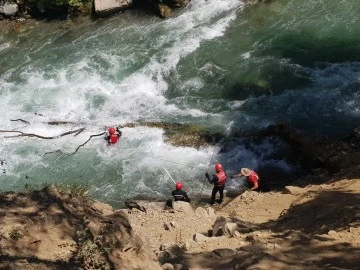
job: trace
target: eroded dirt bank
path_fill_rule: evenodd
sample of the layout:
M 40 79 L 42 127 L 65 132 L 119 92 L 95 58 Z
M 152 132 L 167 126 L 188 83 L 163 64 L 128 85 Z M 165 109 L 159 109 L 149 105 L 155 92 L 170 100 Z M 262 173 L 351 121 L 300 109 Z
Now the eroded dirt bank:
M 223 205 L 211 207 L 206 205 L 199 207 L 185 203 L 176 204 L 175 209 L 164 209 L 164 203 L 154 202 L 142 202 L 147 209 L 146 213 L 138 210 L 114 210 L 108 205 L 57 191 L 53 187 L 28 193 L 3 193 L 0 198 L 0 210 L 1 218 L 0 231 L 1 269 L 192 269 L 360 269 L 360 178 L 347 179 L 343 172 L 326 179 L 319 179 L 323 184 L 288 187 L 279 192 L 260 193 L 247 191 L 236 198 L 228 198 Z M 355 166 L 350 172 L 358 175 L 360 168 Z

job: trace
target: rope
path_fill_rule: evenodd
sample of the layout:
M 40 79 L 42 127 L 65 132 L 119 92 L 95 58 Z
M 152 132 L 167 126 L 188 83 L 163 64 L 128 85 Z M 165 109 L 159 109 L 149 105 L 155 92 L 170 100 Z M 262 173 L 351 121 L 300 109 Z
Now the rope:
M 171 179 L 172 180 L 175 185 L 176 183 L 175 181 L 170 174 L 161 161 L 159 161 L 161 165 Z M 150 148 L 153 153 L 156 158 L 157 156 L 152 147 L 151 144 L 149 144 Z

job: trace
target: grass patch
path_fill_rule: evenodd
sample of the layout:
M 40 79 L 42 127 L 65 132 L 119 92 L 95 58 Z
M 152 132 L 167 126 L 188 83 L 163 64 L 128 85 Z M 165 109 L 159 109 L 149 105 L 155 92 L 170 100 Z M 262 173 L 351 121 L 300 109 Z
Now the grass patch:
M 23 237 L 23 236 L 17 229 L 13 229 L 10 233 L 9 231 L 9 236 L 11 239 L 16 241 Z
M 90 196 L 89 193 L 90 189 L 89 187 L 82 185 L 78 184 L 74 184 L 72 185 L 54 185 L 56 189 L 60 192 L 66 193 L 76 197 L 81 197 L 88 198 L 89 200 Z

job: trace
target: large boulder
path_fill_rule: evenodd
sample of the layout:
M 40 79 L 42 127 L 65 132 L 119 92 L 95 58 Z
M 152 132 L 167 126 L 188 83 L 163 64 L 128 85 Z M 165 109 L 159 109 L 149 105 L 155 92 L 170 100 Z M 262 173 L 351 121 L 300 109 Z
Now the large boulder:
M 109 15 L 128 8 L 132 6 L 133 4 L 133 0 L 94 0 L 94 5 L 95 13 L 100 16 Z
M 178 212 L 183 212 L 189 214 L 194 214 L 194 210 L 191 205 L 187 202 L 181 201 L 175 201 L 173 204 L 173 209 Z

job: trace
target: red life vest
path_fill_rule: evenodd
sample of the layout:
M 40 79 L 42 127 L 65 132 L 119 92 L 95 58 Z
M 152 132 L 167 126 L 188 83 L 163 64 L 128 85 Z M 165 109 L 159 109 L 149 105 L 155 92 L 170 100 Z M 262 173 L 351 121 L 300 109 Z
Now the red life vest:
M 117 143 L 118 141 L 118 135 L 116 134 L 111 134 L 109 140 L 110 143 Z
M 250 173 L 250 174 L 247 178 L 247 180 L 251 183 L 255 183 L 259 181 L 259 177 L 256 172 L 252 170 Z
M 218 186 L 223 186 L 225 183 L 227 178 L 225 172 L 223 171 L 221 171 L 216 174 L 216 175 L 218 179 L 218 182 L 215 184 Z

